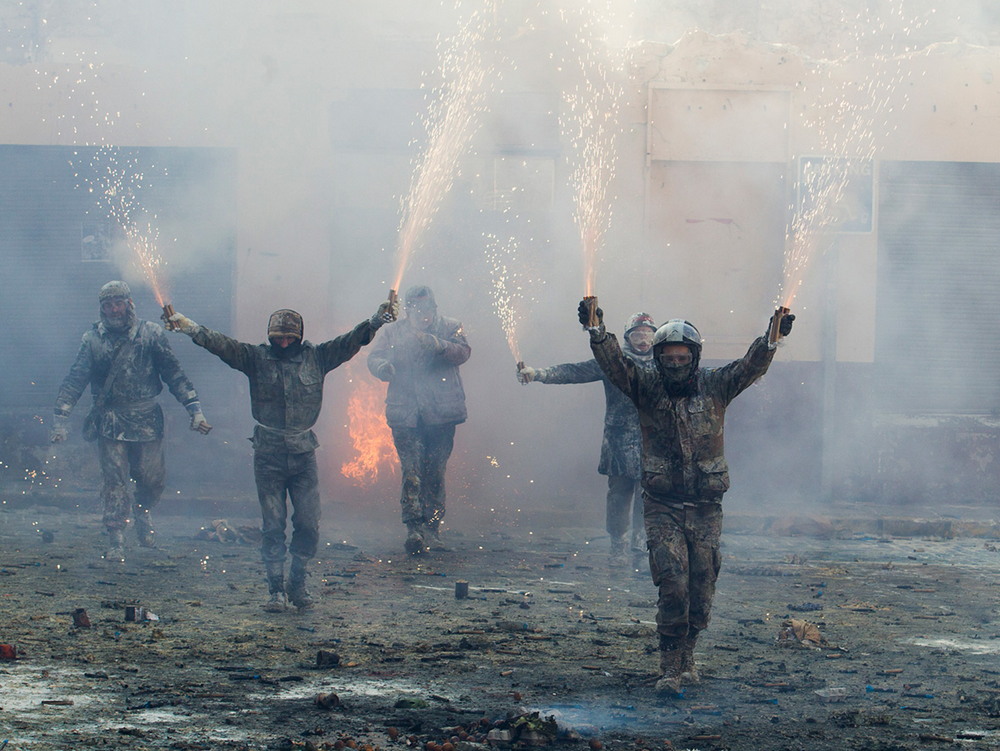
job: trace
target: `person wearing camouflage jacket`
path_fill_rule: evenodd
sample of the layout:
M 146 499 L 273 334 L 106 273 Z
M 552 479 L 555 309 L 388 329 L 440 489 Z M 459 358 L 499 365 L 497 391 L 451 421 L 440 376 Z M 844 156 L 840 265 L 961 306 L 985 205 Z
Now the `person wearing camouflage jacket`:
M 719 368 L 699 368 L 702 339 L 697 329 L 687 321 L 675 318 L 658 328 L 653 340 L 653 368 L 641 368 L 625 357 L 614 335 L 606 332 L 599 308 L 596 312 L 599 324 L 590 327 L 588 302 L 582 301 L 578 310 L 580 321 L 590 332 L 592 352 L 610 381 L 627 395 L 637 407 L 642 434 L 642 483 L 651 576 L 658 589 L 657 627 L 660 643 L 660 677 L 656 689 L 668 693 L 678 693 L 682 680 L 697 681 L 697 673 L 693 653 L 699 633 L 707 627 L 721 561 L 719 551 L 722 521 L 721 499 L 729 487 L 729 476 L 723 448 L 725 410 L 732 400 L 766 372 L 776 352 L 766 335 L 755 339 L 744 357 Z M 790 333 L 794 315 L 784 315 L 779 323 L 782 336 Z
M 84 438 L 97 441 L 102 475 L 103 521 L 110 543 L 104 558 L 123 561 L 125 554 L 124 531 L 132 520 L 141 546 L 151 547 L 155 544 L 150 512 L 159 501 L 165 486 L 165 469 L 162 445 L 165 418 L 156 398 L 165 383 L 173 396 L 188 410 L 192 429 L 206 435 L 211 428 L 204 418 L 196 391 L 179 364 L 160 325 L 137 319 L 129 285 L 118 280 L 106 283 L 99 292 L 100 320 L 84 333 L 77 356 L 56 397 L 51 441 L 60 443 L 68 438 L 68 416 L 89 385 L 95 403 L 84 424 Z
M 616 566 L 628 564 L 629 530 L 631 525 L 631 547 L 634 552 L 644 550 L 643 506 L 640 491 L 641 468 L 640 464 L 641 438 L 637 411 L 631 400 L 609 381 L 595 359 L 539 368 L 525 366 L 519 369 L 517 375 L 520 383 L 575 384 L 603 381 L 606 404 L 603 437 L 598 472 L 608 477 L 608 489 L 606 499 L 606 528 L 610 537 L 611 563 Z M 625 325 L 622 353 L 637 363 L 649 365 L 652 359 L 652 340 L 656 327 L 650 315 L 640 312 L 630 316 Z
M 458 368 L 467 361 L 471 352 L 460 321 L 438 315 L 434 295 L 429 287 L 420 285 L 409 288 L 405 295 L 406 317 L 384 329 L 370 352 L 367 362 L 370 372 L 377 378 L 388 383 L 386 401 L 386 421 L 391 430 L 401 467 L 402 481 L 401 499 L 402 519 L 408 531 L 404 549 L 412 555 L 422 554 L 432 547 L 440 547 L 440 526 L 445 514 L 445 474 L 447 462 L 453 449 L 456 426 L 467 419 L 464 390 Z
M 263 608 L 268 612 L 283 612 L 289 603 L 302 610 L 314 604 L 305 584 L 308 563 L 316 554 L 319 538 L 320 501 L 315 450 L 319 444 L 312 428 L 321 412 L 324 376 L 351 358 L 371 342 L 378 328 L 397 317 L 398 302 L 384 302 L 373 316 L 337 338 L 317 345 L 305 340 L 302 316 L 289 308 L 276 311 L 269 318 L 266 344 L 247 344 L 198 324 L 179 313 L 169 318 L 175 329 L 190 336 L 194 342 L 249 378 L 251 413 L 257 422 L 251 439 L 254 450 L 254 473 L 262 515 L 262 554 L 270 595 Z M 291 500 L 293 533 L 286 547 L 287 500 Z M 292 557 L 286 589 L 284 566 L 287 551 Z

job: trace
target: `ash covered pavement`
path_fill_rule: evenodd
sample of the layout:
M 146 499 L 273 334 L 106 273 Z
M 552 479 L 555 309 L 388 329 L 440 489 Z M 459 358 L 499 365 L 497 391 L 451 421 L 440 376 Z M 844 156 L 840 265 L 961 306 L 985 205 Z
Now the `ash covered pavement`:
M 835 749 L 1000 748 L 1000 545 L 994 537 L 919 537 L 836 529 L 820 538 L 754 531 L 735 516 L 724 536 L 723 567 L 711 625 L 698 643 L 702 682 L 675 698 L 656 695 L 655 589 L 645 572 L 608 571 L 607 540 L 598 529 L 565 527 L 542 534 L 517 530 L 445 533 L 450 550 L 415 559 L 401 554 L 401 533 L 328 529 L 310 584 L 318 605 L 306 613 L 264 614 L 265 585 L 258 550 L 254 544 L 203 539 L 212 519 L 161 517 L 157 550 L 132 547 L 124 564 L 100 561 L 100 520 L 96 514 L 47 506 L 0 510 L 0 641 L 16 650 L 16 658 L 0 660 L 0 742 L 7 749 L 63 749 L 71 746 L 134 749 L 325 749 L 468 751 L 532 747 L 662 749 Z M 255 527 L 254 519 L 229 519 L 231 528 Z M 468 598 L 456 599 L 456 582 L 468 582 Z

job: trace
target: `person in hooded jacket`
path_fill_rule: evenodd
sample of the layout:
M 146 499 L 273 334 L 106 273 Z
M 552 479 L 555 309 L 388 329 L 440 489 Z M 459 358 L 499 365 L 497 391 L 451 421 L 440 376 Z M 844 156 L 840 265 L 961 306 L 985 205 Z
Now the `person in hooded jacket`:
M 383 302 L 373 316 L 337 338 L 316 345 L 304 339 L 304 323 L 301 314 L 289 309 L 280 309 L 270 315 L 267 330 L 268 343 L 255 345 L 241 342 L 203 326 L 178 313 L 169 318 L 175 329 L 190 336 L 194 342 L 247 376 L 250 385 L 251 413 L 257 422 L 251 439 L 254 450 L 254 474 L 262 516 L 261 552 L 270 594 L 263 608 L 268 612 L 283 612 L 290 603 L 300 610 L 312 606 L 313 600 L 306 587 L 308 562 L 315 556 L 319 538 L 320 501 L 315 450 L 319 444 L 312 429 L 321 411 L 325 374 L 349 360 L 371 341 L 379 327 L 397 318 L 398 302 Z M 285 537 L 288 499 L 292 506 L 292 535 L 286 548 Z M 292 553 L 287 583 L 284 574 L 286 552 Z
M 628 565 L 629 531 L 631 526 L 631 547 L 633 551 L 644 551 L 643 505 L 640 490 L 641 469 L 640 464 L 641 440 L 637 410 L 631 400 L 608 380 L 595 358 L 583 362 L 562 364 L 543 368 L 521 367 L 516 375 L 521 383 L 573 384 L 603 381 L 606 405 L 603 437 L 598 472 L 608 477 L 608 489 L 606 499 L 606 529 L 610 537 L 610 553 L 612 566 Z M 639 311 L 628 318 L 624 328 L 623 354 L 638 363 L 651 364 L 653 338 L 656 328 L 651 315 Z
M 76 359 L 61 386 L 55 404 L 51 441 L 57 443 L 67 440 L 69 415 L 89 384 L 95 403 L 84 424 L 84 438 L 98 442 L 102 480 L 103 522 L 110 540 L 106 560 L 125 560 L 124 531 L 132 521 L 141 547 L 156 546 L 150 511 L 158 504 L 165 486 L 165 467 L 162 445 L 164 417 L 156 398 L 165 383 L 173 396 L 189 412 L 191 429 L 206 435 L 211 429 L 204 416 L 196 390 L 179 365 L 160 324 L 137 319 L 130 289 L 124 281 L 116 280 L 104 284 L 99 292 L 100 320 L 84 333 Z
M 642 481 L 645 523 L 651 575 L 658 589 L 657 620 L 661 676 L 655 687 L 662 693 L 679 693 L 682 681 L 697 682 L 698 676 L 693 652 L 700 632 L 707 627 L 721 561 L 719 551 L 722 521 L 721 499 L 729 487 L 728 467 L 723 452 L 724 412 L 731 401 L 766 372 L 776 351 L 766 334 L 754 340 L 745 356 L 719 368 L 699 368 L 702 336 L 690 322 L 675 318 L 662 325 L 653 337 L 653 368 L 640 367 L 624 355 L 614 335 L 605 330 L 602 311 L 596 310 L 598 325 L 589 326 L 590 312 L 586 299 L 578 307 L 579 322 L 589 331 L 592 352 L 609 380 L 629 397 L 637 408 L 642 432 Z M 795 315 L 785 314 L 778 324 L 783 337 L 790 333 Z
M 458 368 L 470 358 L 471 351 L 460 321 L 438 315 L 434 294 L 429 287 L 418 284 L 405 292 L 405 317 L 385 328 L 371 349 L 367 361 L 368 369 L 378 379 L 387 382 L 386 417 L 400 462 L 402 478 L 401 502 L 403 523 L 407 526 L 406 552 L 417 556 L 440 544 L 440 527 L 446 511 L 445 474 L 447 462 L 453 450 L 456 427 L 467 419 L 466 400 Z

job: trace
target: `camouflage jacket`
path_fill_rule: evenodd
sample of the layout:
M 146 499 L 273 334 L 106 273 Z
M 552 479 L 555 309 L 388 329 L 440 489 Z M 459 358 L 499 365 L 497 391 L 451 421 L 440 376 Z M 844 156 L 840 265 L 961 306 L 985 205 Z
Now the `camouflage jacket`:
M 667 392 L 658 367 L 640 367 L 624 356 L 614 334 L 607 334 L 602 341 L 590 343 L 596 359 L 611 382 L 627 394 L 637 407 L 642 435 L 642 487 L 653 500 L 667 503 L 677 503 L 703 501 L 718 502 L 729 487 L 728 466 L 724 457 L 724 420 L 726 407 L 739 394 L 766 372 L 774 356 L 764 336 L 755 340 L 744 357 L 719 368 L 701 368 L 697 371 L 695 394 L 672 398 Z
M 605 393 L 606 406 L 602 444 L 598 472 L 604 475 L 621 476 L 636 480 L 641 479 L 641 438 L 637 411 L 630 398 L 608 380 L 595 358 L 584 362 L 563 364 L 537 369 L 534 380 L 549 384 L 575 384 L 602 381 Z M 626 350 L 624 354 L 642 366 L 649 367 L 651 359 Z
M 219 332 L 200 326 L 192 336 L 193 341 L 214 354 L 231 367 L 244 373 L 249 379 L 252 417 L 257 421 L 252 439 L 255 450 L 271 453 L 304 453 L 314 450 L 319 444 L 312 429 L 321 411 L 324 379 L 327 373 L 350 359 L 365 345 L 371 342 L 374 334 L 370 321 L 365 320 L 349 332 L 329 341 L 316 345 L 305 340 L 299 353 L 286 359 L 277 358 L 269 343 L 255 344 L 242 343 Z
M 88 384 L 95 399 L 101 394 L 113 361 L 119 349 L 134 340 L 127 361 L 123 363 L 102 406 L 95 411 L 98 434 L 105 438 L 122 441 L 150 441 L 163 437 L 163 413 L 156 399 L 165 383 L 174 397 L 185 407 L 199 398 L 192 384 L 186 376 L 173 352 L 162 327 L 152 322 L 137 320 L 127 334 L 114 334 L 106 330 L 104 323 L 96 323 L 84 334 L 75 360 L 59 391 L 54 410 L 57 415 L 69 416 Z
M 441 352 L 430 351 L 422 346 L 416 330 L 406 318 L 385 326 L 368 356 L 367 365 L 372 374 L 384 380 L 383 364 L 392 364 L 395 373 L 389 379 L 386 400 L 386 419 L 390 428 L 405 427 L 414 428 L 421 424 L 432 425 L 459 424 L 467 419 L 465 395 L 458 367 L 469 359 L 471 351 L 460 322 L 454 319 L 437 316 L 426 332 L 439 339 L 444 348 Z

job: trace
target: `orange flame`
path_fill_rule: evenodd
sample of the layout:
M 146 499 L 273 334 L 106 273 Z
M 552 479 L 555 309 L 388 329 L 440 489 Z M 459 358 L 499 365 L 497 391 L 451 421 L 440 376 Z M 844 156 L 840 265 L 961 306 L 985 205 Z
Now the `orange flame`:
M 380 469 L 388 468 L 394 475 L 396 471 L 396 454 L 391 432 L 384 419 L 385 384 L 358 379 L 355 388 L 348 401 L 348 429 L 356 455 L 353 460 L 342 465 L 341 474 L 361 486 L 371 485 L 377 480 Z

